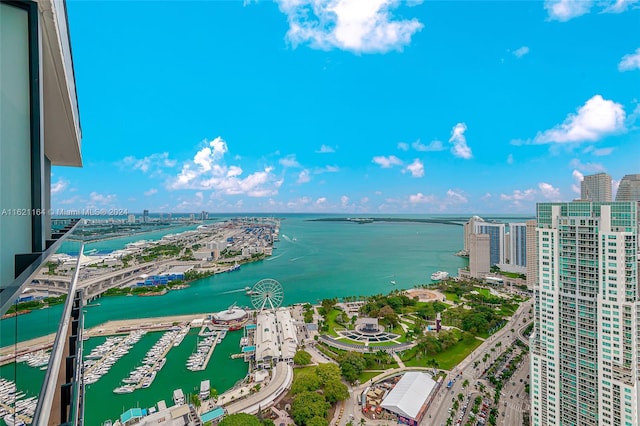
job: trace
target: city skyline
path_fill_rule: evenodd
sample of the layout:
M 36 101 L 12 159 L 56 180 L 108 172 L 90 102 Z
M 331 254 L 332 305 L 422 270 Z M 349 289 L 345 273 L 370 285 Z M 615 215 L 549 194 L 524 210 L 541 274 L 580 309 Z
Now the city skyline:
M 586 2 L 508 3 L 433 3 L 385 1 L 354 3 L 337 1 L 190 3 L 119 3 L 73 2 L 67 3 L 83 137 L 83 169 L 53 168 L 52 203 L 53 209 L 118 208 L 134 212 L 292 212 L 381 214 L 390 213 L 534 213 L 536 202 L 571 200 L 580 197 L 580 178 L 603 171 L 611 175 L 615 187 L 625 174 L 637 173 L 640 105 L 631 87 L 640 87 L 640 43 L 627 36 L 640 14 L 632 2 L 613 2 L 608 6 Z

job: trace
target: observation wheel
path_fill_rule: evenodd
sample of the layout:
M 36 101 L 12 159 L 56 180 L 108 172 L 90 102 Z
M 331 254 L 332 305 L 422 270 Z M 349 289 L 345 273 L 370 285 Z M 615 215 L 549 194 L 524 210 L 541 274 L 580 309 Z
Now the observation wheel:
M 256 283 L 250 292 L 251 302 L 255 309 L 260 311 L 267 309 L 275 310 L 281 306 L 284 298 L 284 294 L 282 286 L 279 282 L 273 279 L 267 278 L 268 279 L 263 279 Z

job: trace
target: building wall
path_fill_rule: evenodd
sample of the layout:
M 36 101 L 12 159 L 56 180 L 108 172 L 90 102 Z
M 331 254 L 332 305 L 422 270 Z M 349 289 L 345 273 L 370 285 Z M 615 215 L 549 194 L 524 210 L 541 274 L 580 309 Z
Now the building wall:
M 490 236 L 486 234 L 471 234 L 470 238 L 469 259 L 469 269 L 471 277 L 476 278 L 480 278 L 489 273 L 490 271 Z
M 506 263 L 504 246 L 505 224 L 492 223 L 483 223 L 475 223 L 475 234 L 486 234 L 490 236 L 490 264 L 493 265 L 505 264 Z
M 638 310 L 637 272 L 638 268 L 638 203 L 597 203 L 575 202 L 571 203 L 544 203 L 537 206 L 538 277 L 534 286 L 534 333 L 531 339 L 531 387 L 532 417 L 533 425 L 579 424 L 584 425 L 638 425 Z
M 605 173 L 599 173 L 597 174 L 585 176 L 581 184 L 581 200 L 597 202 L 612 202 L 612 189 L 611 176 Z
M 640 201 L 640 174 L 631 174 L 629 175 L 625 175 L 621 181 L 616 195 L 616 201 Z
M 526 222 L 526 236 L 527 242 L 526 249 L 527 263 L 526 267 L 527 287 L 532 290 L 537 279 L 537 253 L 536 220 L 530 220 Z

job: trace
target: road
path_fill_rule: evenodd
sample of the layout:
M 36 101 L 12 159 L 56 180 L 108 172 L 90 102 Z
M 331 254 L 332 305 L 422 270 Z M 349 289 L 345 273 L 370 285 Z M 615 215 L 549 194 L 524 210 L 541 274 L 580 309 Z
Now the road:
M 498 418 L 498 425 L 502 425 L 509 426 L 522 424 L 523 417 L 522 416 L 523 411 L 528 411 L 530 406 L 528 395 L 525 391 L 525 384 L 529 382 L 529 355 L 527 354 L 523 359 L 515 372 L 509 382 L 503 387 L 499 410 L 501 414 Z
M 452 371 L 446 377 L 441 388 L 436 395 L 421 424 L 426 426 L 446 424 L 450 409 L 453 404 L 453 400 L 460 393 L 470 392 L 484 371 L 482 359 L 486 353 L 490 355 L 486 367 L 502 353 L 507 347 L 511 346 L 516 336 L 511 332 L 511 328 L 517 332 L 522 325 L 525 318 L 528 323 L 530 315 L 529 311 L 533 305 L 533 300 L 522 303 L 506 325 L 479 346 Z M 517 402 L 527 399 L 523 391 L 517 401 L 515 395 L 512 401 Z M 446 385 L 449 381 L 456 379 L 451 389 L 447 389 Z M 463 391 L 462 384 L 467 379 L 470 387 Z M 472 365 L 478 360 L 479 364 L 476 369 Z M 521 424 L 520 420 L 514 424 Z M 494 352 L 490 352 L 493 347 Z M 500 345 L 496 347 L 499 341 Z

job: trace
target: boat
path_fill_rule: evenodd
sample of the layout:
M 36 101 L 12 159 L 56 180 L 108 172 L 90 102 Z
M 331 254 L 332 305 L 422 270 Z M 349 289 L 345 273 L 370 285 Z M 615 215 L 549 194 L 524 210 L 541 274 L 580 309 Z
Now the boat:
M 231 268 L 226 271 L 229 272 L 236 271 L 240 269 L 240 264 L 239 264 L 236 262 Z
M 135 389 L 135 387 L 131 385 L 125 385 L 114 389 L 114 391 L 113 392 L 117 394 L 132 393 Z
M 430 277 L 432 281 L 439 281 L 445 279 L 449 277 L 449 273 L 445 271 L 438 271 L 434 273 Z
M 10 413 L 6 415 L 5 415 L 3 419 L 5 423 L 9 426 L 24 426 L 26 425 L 23 420 L 22 420 L 16 415 Z
M 182 389 L 177 389 L 173 391 L 173 400 L 175 405 L 184 405 L 185 403 L 185 397 L 183 392 Z

